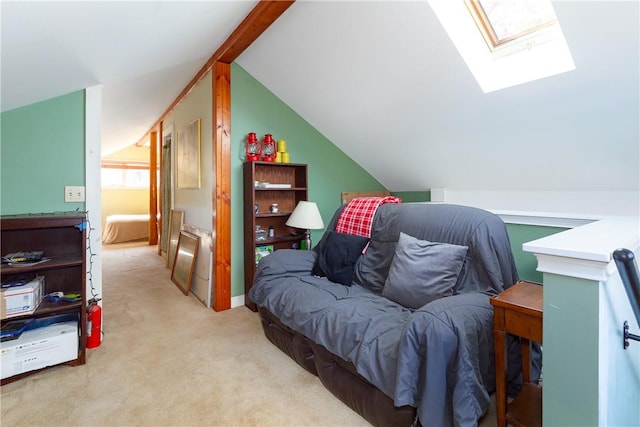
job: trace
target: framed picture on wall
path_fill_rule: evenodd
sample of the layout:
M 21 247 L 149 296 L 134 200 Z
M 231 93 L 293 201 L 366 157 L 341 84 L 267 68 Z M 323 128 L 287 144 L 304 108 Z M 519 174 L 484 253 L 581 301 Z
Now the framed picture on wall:
M 201 120 L 199 117 L 177 132 L 176 145 L 176 187 L 180 189 L 197 189 L 201 187 L 200 170 L 200 148 Z

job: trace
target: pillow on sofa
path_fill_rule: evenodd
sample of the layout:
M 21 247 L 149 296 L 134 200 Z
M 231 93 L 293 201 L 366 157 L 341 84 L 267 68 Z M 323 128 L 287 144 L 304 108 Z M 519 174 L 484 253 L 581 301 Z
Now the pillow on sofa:
M 340 233 L 329 230 L 327 232 L 326 239 L 323 244 L 319 249 L 317 258 L 313 268 L 312 273 L 317 276 L 326 277 L 333 282 L 340 283 L 350 286 L 353 280 L 355 264 L 360 256 L 369 239 L 364 237 L 353 235 Z
M 453 294 L 453 290 L 465 259 L 468 247 L 443 243 L 438 243 L 420 240 L 401 232 L 387 278 L 381 295 L 408 308 L 416 309 L 431 301 Z

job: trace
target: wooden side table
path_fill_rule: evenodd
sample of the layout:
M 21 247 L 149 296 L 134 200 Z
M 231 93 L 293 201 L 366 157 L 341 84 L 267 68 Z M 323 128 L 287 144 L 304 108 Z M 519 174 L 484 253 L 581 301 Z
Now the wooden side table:
M 513 286 L 490 300 L 494 308 L 494 338 L 496 373 L 496 399 L 497 421 L 499 427 L 506 427 L 507 423 L 520 427 L 542 426 L 542 387 L 531 382 L 530 341 L 542 343 L 543 301 L 543 286 L 537 283 L 525 281 L 519 281 Z M 521 337 L 522 369 L 523 384 L 520 392 L 512 402 L 507 404 L 507 334 L 511 334 Z

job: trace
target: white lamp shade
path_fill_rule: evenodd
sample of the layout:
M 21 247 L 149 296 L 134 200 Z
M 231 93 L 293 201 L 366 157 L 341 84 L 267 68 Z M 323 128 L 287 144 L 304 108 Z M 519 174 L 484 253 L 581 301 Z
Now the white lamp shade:
M 320 229 L 324 228 L 324 223 L 315 202 L 304 201 L 300 201 L 286 222 L 286 226 L 304 229 Z

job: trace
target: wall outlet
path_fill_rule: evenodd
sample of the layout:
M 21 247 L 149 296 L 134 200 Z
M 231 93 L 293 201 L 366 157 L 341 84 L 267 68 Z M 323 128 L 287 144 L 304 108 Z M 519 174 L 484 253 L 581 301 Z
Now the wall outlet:
M 64 191 L 65 189 L 65 197 L 64 202 L 85 202 L 85 186 L 65 186 Z

